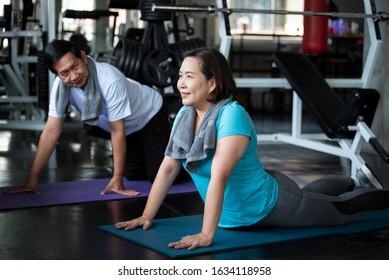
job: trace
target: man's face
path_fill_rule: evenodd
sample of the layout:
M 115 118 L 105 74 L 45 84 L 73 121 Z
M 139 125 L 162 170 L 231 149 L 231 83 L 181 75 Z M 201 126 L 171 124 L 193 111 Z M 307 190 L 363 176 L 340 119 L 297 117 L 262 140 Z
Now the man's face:
M 58 76 L 67 86 L 71 87 L 80 88 L 84 88 L 88 79 L 89 74 L 87 68 L 87 61 L 86 57 L 85 52 L 82 51 L 81 58 L 77 58 L 73 53 L 68 53 L 61 58 L 54 66 Z

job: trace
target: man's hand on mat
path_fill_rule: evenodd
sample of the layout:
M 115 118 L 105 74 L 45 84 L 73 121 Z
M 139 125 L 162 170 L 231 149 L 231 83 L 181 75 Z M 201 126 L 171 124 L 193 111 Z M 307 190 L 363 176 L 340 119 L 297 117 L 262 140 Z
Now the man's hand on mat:
M 22 193 L 31 192 L 35 194 L 40 194 L 37 187 L 37 184 L 25 184 L 22 186 L 7 188 L 8 189 L 4 190 L 4 193 L 9 194 Z
M 108 184 L 100 194 L 103 195 L 110 191 L 112 191 L 118 194 L 128 196 L 135 196 L 139 195 L 139 192 L 134 190 L 124 189 L 123 182 L 123 178 L 121 177 L 113 177 Z
M 142 227 L 145 230 L 149 229 L 152 225 L 152 219 L 144 215 L 140 217 L 139 218 L 127 221 L 121 222 L 116 223 L 115 226 L 117 229 L 121 229 L 128 230 L 134 229 L 138 227 Z
M 178 241 L 169 243 L 168 246 L 171 248 L 179 249 L 186 248 L 189 250 L 191 250 L 195 249 L 199 247 L 203 247 L 210 246 L 212 243 L 212 239 L 202 233 L 197 233 L 199 234 L 185 236 Z

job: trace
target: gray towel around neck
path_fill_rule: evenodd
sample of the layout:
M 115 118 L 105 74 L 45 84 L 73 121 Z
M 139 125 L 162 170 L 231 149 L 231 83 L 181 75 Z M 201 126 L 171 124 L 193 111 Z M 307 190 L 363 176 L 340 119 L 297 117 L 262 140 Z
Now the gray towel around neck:
M 98 118 L 102 111 L 102 98 L 101 91 L 100 87 L 98 83 L 96 67 L 95 62 L 89 57 L 87 57 L 87 67 L 89 75 L 84 90 L 83 108 L 81 116 L 81 120 L 85 123 L 89 125 L 98 125 Z M 56 96 L 56 109 L 59 114 L 64 115 L 68 109 L 69 105 L 69 94 L 70 88 L 61 80 L 58 88 L 58 92 Z
M 169 142 L 166 149 L 165 154 L 176 159 L 186 159 L 186 168 L 192 172 L 197 172 L 197 165 L 198 161 L 207 158 L 207 150 L 215 149 L 216 141 L 216 122 L 221 108 L 233 100 L 231 96 L 218 102 L 212 105 L 205 115 L 201 123 L 196 136 L 194 134 L 194 128 L 196 116 L 196 110 L 192 107 L 188 107 L 181 117 L 176 123 Z

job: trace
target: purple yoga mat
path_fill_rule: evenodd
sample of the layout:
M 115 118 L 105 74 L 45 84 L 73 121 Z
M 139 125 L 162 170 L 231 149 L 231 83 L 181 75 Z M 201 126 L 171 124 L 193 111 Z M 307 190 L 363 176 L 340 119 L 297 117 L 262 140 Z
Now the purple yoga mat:
M 5 194 L 0 190 L 0 210 L 25 208 L 58 205 L 78 203 L 98 201 L 102 201 L 124 199 L 130 199 L 131 197 L 115 194 L 117 193 L 110 192 L 104 195 L 99 195 L 111 178 L 105 178 L 103 179 L 98 179 L 78 181 L 61 182 L 42 184 L 39 185 L 39 195 L 31 193 Z M 124 180 L 124 187 L 127 189 L 134 189 L 140 192 L 140 194 L 134 198 L 140 197 L 144 197 L 148 195 L 151 187 L 151 183 L 147 181 L 130 181 Z M 173 194 L 193 192 L 196 191 L 194 183 L 190 180 L 186 182 L 175 184 L 171 187 L 168 194 Z

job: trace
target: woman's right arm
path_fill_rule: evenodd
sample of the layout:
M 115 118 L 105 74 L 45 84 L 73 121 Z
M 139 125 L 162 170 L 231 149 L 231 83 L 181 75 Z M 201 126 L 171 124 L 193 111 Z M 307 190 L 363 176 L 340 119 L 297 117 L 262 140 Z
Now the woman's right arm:
M 134 228 L 141 227 L 146 230 L 152 226 L 152 222 L 160 207 L 170 187 L 173 183 L 179 172 L 181 168 L 181 162 L 168 156 L 165 156 L 158 171 L 157 175 L 154 181 L 144 210 L 142 216 L 132 220 L 127 221 L 119 222 L 115 224 L 116 228 L 121 229 L 129 230 Z

